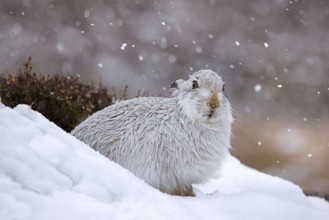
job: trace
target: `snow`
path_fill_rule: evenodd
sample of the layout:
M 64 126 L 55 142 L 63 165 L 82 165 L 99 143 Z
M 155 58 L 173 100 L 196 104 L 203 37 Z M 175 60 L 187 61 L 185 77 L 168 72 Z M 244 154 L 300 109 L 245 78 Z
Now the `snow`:
M 262 89 L 262 85 L 258 84 L 257 83 L 254 87 L 254 91 L 257 93 L 261 91 Z
M 124 51 L 127 45 L 127 43 L 123 43 L 120 49 Z
M 177 61 L 177 57 L 175 55 L 171 55 L 168 57 L 168 61 L 171 63 L 175 63 Z
M 203 51 L 201 47 L 198 46 L 195 48 L 195 52 L 198 53 L 202 53 L 202 51 Z
M 308 159 L 309 158 L 312 158 L 313 154 L 311 153 L 307 154 Z
M 0 220 L 24 219 L 39 220 L 104 219 L 236 219 L 300 219 L 329 219 L 329 204 L 321 199 L 313 197 L 306 197 L 300 188 L 292 183 L 257 171 L 245 166 L 233 157 L 228 158 L 221 170 L 221 177 L 211 180 L 205 184 L 195 186 L 197 197 L 181 197 L 166 195 L 151 187 L 117 164 L 104 157 L 62 130 L 42 116 L 25 105 L 19 105 L 13 109 L 6 107 L 0 103 Z

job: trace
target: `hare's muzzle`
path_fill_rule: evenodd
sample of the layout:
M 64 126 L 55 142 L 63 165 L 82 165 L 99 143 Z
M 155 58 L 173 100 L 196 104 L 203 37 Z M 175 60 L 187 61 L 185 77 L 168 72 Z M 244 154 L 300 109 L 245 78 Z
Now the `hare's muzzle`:
M 207 106 L 211 108 L 212 110 L 216 109 L 220 107 L 220 104 L 217 93 L 213 88 L 211 91 L 211 92 L 210 96 L 207 101 Z

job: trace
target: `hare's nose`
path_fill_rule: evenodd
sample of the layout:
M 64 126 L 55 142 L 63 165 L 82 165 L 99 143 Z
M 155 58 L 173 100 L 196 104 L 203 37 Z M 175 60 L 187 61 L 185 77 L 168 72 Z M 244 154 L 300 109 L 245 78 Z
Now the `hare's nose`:
M 211 94 L 207 101 L 207 106 L 211 108 L 211 109 L 215 109 L 220 107 L 220 103 L 218 98 L 217 93 L 213 88 L 211 91 Z

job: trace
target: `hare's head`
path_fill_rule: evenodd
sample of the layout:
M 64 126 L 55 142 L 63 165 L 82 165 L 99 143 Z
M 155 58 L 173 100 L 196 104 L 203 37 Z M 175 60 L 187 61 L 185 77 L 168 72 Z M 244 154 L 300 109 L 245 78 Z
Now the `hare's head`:
M 170 87 L 170 92 L 172 96 L 176 96 L 178 100 L 180 106 L 187 116 L 191 118 L 192 120 L 196 120 L 208 124 L 215 124 L 222 120 L 229 119 L 227 120 L 232 120 L 230 104 L 224 94 L 224 89 L 225 85 L 222 79 L 219 75 L 214 72 L 210 70 L 201 70 L 191 75 L 188 80 L 184 80 L 180 79 L 173 83 Z

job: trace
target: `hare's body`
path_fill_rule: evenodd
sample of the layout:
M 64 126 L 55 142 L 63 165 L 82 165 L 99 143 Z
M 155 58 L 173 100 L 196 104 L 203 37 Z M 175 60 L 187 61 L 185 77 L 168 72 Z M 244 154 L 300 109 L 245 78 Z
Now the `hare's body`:
M 170 98 L 157 98 L 151 97 L 137 98 L 119 102 L 96 113 L 84 121 L 73 130 L 72 134 L 112 160 L 123 166 L 148 183 L 164 192 L 179 195 L 193 195 L 191 184 L 202 182 L 213 176 L 219 168 L 229 149 L 232 117 L 229 103 L 223 95 L 216 95 L 216 97 L 221 106 L 206 113 L 202 117 L 195 114 L 194 109 L 198 104 L 189 102 L 191 91 L 184 95 L 184 87 L 178 89 L 177 96 Z M 211 94 L 203 90 L 205 98 Z M 203 107 L 197 111 L 204 111 Z

